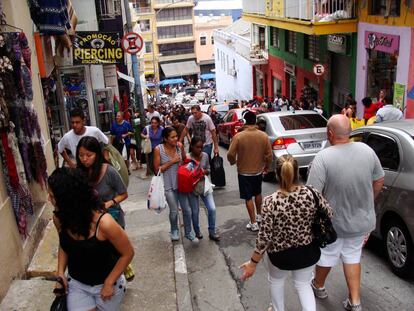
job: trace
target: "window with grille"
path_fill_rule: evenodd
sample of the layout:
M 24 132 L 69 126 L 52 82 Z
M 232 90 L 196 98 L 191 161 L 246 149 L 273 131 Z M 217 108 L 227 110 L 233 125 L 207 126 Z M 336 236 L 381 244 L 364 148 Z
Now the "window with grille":
M 202 46 L 206 45 L 206 40 L 207 42 L 206 37 L 207 36 L 200 36 L 200 45 Z
M 139 23 L 140 28 L 142 32 L 147 32 L 151 30 L 150 27 L 150 20 L 141 20 L 137 23 Z
M 152 51 L 152 42 L 145 42 L 145 52 L 147 53 L 151 53 Z
M 100 0 L 99 2 L 100 16 L 102 18 L 113 18 L 117 16 L 121 15 L 121 0 Z
M 279 48 L 279 29 L 277 28 L 271 27 L 271 46 L 274 47 Z
M 371 0 L 370 3 L 370 15 L 389 16 L 400 16 L 400 12 L 401 0 Z
M 188 37 L 193 35 L 193 30 L 192 25 L 179 25 L 177 26 L 159 27 L 157 30 L 157 34 L 159 39 L 174 38 L 184 37 Z
M 320 60 L 319 38 L 319 36 L 316 36 L 312 35 L 313 36 L 307 36 L 305 37 L 306 49 L 306 58 L 311 60 L 318 61 Z
M 297 33 L 292 31 L 287 31 L 286 40 L 286 50 L 291 53 L 296 54 L 297 52 Z
M 160 11 L 158 11 L 157 16 L 157 21 L 164 21 L 183 20 L 192 19 L 192 8 L 175 8 L 171 9 L 167 9 Z

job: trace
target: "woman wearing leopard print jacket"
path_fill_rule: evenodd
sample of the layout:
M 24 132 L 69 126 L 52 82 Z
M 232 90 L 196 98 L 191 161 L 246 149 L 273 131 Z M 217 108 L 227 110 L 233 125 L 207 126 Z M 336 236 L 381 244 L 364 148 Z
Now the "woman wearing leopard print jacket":
M 280 182 L 280 189 L 264 199 L 262 211 L 262 223 L 256 241 L 256 247 L 249 261 L 240 266 L 244 271 L 240 280 L 244 281 L 255 273 L 256 267 L 266 251 L 268 255 L 268 270 L 273 310 L 284 311 L 284 282 L 290 270 L 292 273 L 294 284 L 299 296 L 303 311 L 316 311 L 315 299 L 310 283 L 314 266 L 320 257 L 320 249 L 313 241 L 312 224 L 317 208 L 312 191 L 318 196 L 320 207 L 328 212 L 328 216 L 332 218 L 332 210 L 327 202 L 318 191 L 298 184 L 298 163 L 291 155 L 284 155 L 277 160 L 276 173 Z

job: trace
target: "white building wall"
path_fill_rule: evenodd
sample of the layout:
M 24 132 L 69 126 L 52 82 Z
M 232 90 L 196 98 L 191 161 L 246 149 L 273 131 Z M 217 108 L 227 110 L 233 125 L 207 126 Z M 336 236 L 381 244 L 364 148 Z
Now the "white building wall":
M 236 99 L 241 100 L 250 100 L 253 96 L 253 80 L 252 67 L 247 59 L 236 53 L 236 51 L 231 47 L 229 47 L 217 39 L 215 42 L 215 58 L 216 90 L 219 103 L 220 102 L 232 100 Z M 232 76 L 230 73 L 233 66 L 233 59 L 235 64 L 236 76 Z M 227 57 L 228 59 L 228 66 L 227 63 Z

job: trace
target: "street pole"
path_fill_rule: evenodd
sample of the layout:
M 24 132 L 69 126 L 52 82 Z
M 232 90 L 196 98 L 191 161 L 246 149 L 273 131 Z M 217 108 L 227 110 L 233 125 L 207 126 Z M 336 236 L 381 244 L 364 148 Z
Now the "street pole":
M 141 87 L 141 83 L 140 79 L 138 59 L 136 54 L 131 54 L 132 67 L 134 80 L 135 80 L 134 87 L 135 100 L 138 105 L 140 113 L 140 118 L 142 128 L 146 125 L 146 118 L 143 99 Z M 131 17 L 130 13 L 129 0 L 124 0 L 125 14 L 126 15 L 127 27 L 128 32 L 132 32 L 133 30 Z

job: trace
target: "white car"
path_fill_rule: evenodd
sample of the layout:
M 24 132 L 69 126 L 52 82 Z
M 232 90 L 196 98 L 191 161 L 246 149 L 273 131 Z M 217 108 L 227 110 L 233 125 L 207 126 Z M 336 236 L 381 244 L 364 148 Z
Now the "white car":
M 199 90 L 201 91 L 197 91 L 194 96 L 198 101 L 203 102 L 205 101 L 206 97 L 206 91 L 204 90 Z

